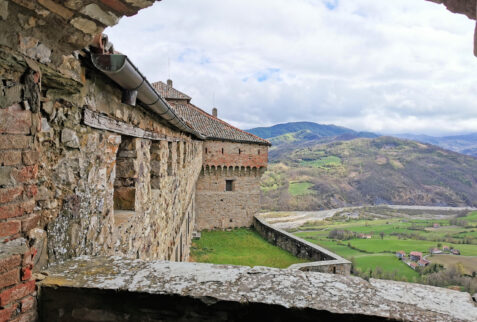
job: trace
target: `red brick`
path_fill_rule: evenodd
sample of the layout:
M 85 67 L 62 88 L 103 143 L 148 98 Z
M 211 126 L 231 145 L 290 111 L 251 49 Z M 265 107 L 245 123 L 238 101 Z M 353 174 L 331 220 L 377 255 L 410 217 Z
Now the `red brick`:
M 19 267 L 21 263 L 21 256 L 19 255 L 11 255 L 11 256 L 1 259 L 0 260 L 0 273 L 5 273 L 13 269 L 14 268 Z
M 0 203 L 5 203 L 13 201 L 18 198 L 22 194 L 23 190 L 23 186 L 18 186 L 16 187 L 0 189 Z
M 28 198 L 33 198 L 37 195 L 38 191 L 38 187 L 35 185 L 28 185 L 24 187 L 25 195 Z
M 12 302 L 22 298 L 28 295 L 29 295 L 35 291 L 35 282 L 36 281 L 32 280 L 21 284 L 19 284 L 11 288 L 4 290 L 0 293 L 0 306 L 4 306 L 7 305 Z
M 0 135 L 0 150 L 13 149 L 22 149 L 29 148 L 31 144 L 32 140 L 32 136 L 16 135 Z
M 4 109 L 0 109 L 0 133 L 15 134 L 29 134 L 32 123 L 31 116 L 31 111 L 12 111 Z
M 1 309 L 0 307 L 0 321 L 9 321 L 11 316 L 16 309 L 17 309 L 17 305 L 15 304 L 14 304 Z
M 38 172 L 38 165 L 33 165 L 29 166 L 26 166 L 20 169 L 13 169 L 12 171 L 12 175 L 13 177 L 16 181 L 21 183 L 26 182 L 33 179 L 36 179 Z
M 118 12 L 119 13 L 128 15 L 128 16 L 136 14 L 137 13 L 133 10 L 129 8 L 124 4 L 118 0 L 101 0 L 101 2 L 105 5 Z
M 33 199 L 31 200 L 19 203 L 0 206 L 0 219 L 4 219 L 18 217 L 24 215 L 22 214 L 31 213 L 33 210 L 35 205 L 35 201 Z
M 20 164 L 22 160 L 21 153 L 20 151 L 3 151 L 0 155 L 0 165 L 8 166 Z
M 24 151 L 22 154 L 22 160 L 24 165 L 33 165 L 37 163 L 38 163 L 39 157 L 39 152 L 37 151 Z
M 22 226 L 21 222 L 17 220 L 14 221 L 0 222 L 0 237 L 5 237 L 14 235 L 20 232 L 20 230 Z
M 30 266 L 24 267 L 22 268 L 21 273 L 21 277 L 22 281 L 28 280 L 31 279 L 32 275 L 32 265 L 28 265 Z
M 0 289 L 5 287 L 13 285 L 19 282 L 19 270 L 17 269 L 15 269 L 0 275 Z
M 35 297 L 31 296 L 29 296 L 21 300 L 21 312 L 23 313 L 30 310 L 34 308 L 36 304 L 36 300 Z
M 27 232 L 36 227 L 37 226 L 40 219 L 40 215 L 38 214 L 32 214 L 27 218 L 21 221 L 21 228 L 22 232 Z

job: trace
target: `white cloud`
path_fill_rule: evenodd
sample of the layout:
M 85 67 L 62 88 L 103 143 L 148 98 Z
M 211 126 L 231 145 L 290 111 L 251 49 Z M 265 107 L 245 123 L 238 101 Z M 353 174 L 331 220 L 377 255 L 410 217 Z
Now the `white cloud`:
M 164 0 L 130 18 L 123 18 L 118 25 L 106 31 L 118 50 L 128 55 L 150 81 L 165 80 L 169 75 L 168 60 L 170 60 L 170 74 L 176 87 L 193 97 L 193 103 L 209 111 L 215 101 L 221 117 L 243 128 L 301 120 L 338 124 L 360 130 L 379 131 L 391 133 L 406 132 L 440 134 L 477 131 L 477 84 L 474 77 L 477 60 L 472 54 L 472 37 L 474 22 L 461 15 L 453 15 L 441 6 L 421 0 L 347 0 L 331 1 L 309 0 L 194 0 Z

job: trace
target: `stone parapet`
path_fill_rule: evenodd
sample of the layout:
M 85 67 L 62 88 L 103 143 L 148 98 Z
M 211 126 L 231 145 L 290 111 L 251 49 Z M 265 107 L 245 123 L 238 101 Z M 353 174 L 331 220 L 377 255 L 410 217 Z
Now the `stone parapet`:
M 181 263 L 125 259 L 118 257 L 91 257 L 85 256 L 50 267 L 48 277 L 40 283 L 40 318 L 44 321 L 90 321 L 105 320 L 124 321 L 151 320 L 191 320 L 238 321 L 263 319 L 275 321 L 314 321 L 318 320 L 351 321 L 477 321 L 477 309 L 469 294 L 442 288 L 409 283 L 371 279 L 369 282 L 357 277 L 261 267 L 250 267 L 193 263 Z
M 265 239 L 269 242 L 287 251 L 300 258 L 310 260 L 311 262 L 291 265 L 288 269 L 306 271 L 310 271 L 346 275 L 350 275 L 351 266 L 351 262 L 328 250 L 317 245 L 306 241 L 283 230 L 276 228 L 255 216 L 253 219 L 253 225 L 256 231 Z

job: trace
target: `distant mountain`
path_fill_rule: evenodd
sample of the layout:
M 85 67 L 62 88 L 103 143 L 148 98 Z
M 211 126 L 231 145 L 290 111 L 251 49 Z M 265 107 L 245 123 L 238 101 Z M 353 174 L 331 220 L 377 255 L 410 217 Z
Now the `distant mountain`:
M 377 138 L 365 139 L 341 140 L 336 137 L 311 140 L 297 144 L 281 142 L 270 151 L 270 166 L 262 178 L 262 205 L 265 210 L 312 210 L 336 208 L 353 205 L 382 204 L 433 205 L 440 206 L 477 206 L 477 158 L 446 150 L 436 146 L 398 138 L 381 136 Z M 309 135 L 300 131 L 291 135 L 292 139 L 296 136 Z
M 398 134 L 393 136 L 401 138 L 409 139 L 425 143 L 433 144 L 446 149 L 464 154 L 471 155 L 477 157 L 477 133 L 474 133 L 466 135 L 451 136 L 437 137 L 424 135 L 420 135 L 405 133 L 407 134 Z
M 278 124 L 273 126 L 267 127 L 260 127 L 247 130 L 246 131 L 258 136 L 266 139 L 280 136 L 286 134 L 305 131 L 310 134 L 315 135 L 315 138 L 331 137 L 336 136 L 347 133 L 356 133 L 356 131 L 347 128 L 334 125 L 326 125 L 310 122 L 289 122 L 291 123 Z

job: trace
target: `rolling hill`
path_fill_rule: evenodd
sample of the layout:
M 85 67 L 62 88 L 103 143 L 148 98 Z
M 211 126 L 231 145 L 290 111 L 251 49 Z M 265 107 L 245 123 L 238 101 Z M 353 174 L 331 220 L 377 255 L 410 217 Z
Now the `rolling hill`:
M 353 205 L 399 204 L 416 205 L 477 206 L 477 159 L 427 144 L 391 137 L 357 138 L 358 133 L 341 133 L 332 137 L 323 137 L 306 140 L 307 128 L 290 133 L 283 133 L 278 137 L 268 139 L 278 143 L 271 149 L 269 170 L 262 177 L 262 207 L 267 210 L 313 210 L 334 208 Z
M 424 135 L 406 134 L 402 134 L 394 135 L 400 138 L 404 138 L 435 145 L 439 146 L 443 148 L 464 154 L 471 155 L 477 157 L 477 133 L 466 134 L 468 135 L 451 136 L 437 137 Z

